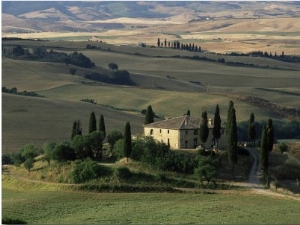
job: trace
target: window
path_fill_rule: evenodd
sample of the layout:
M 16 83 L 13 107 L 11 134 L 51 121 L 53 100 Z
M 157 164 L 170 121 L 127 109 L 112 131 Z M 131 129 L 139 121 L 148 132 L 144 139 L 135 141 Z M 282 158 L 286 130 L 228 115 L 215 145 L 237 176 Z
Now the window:
M 185 130 L 185 135 L 188 135 L 188 130 Z
M 168 133 L 169 135 L 169 131 L 168 129 Z
M 160 134 L 162 132 L 161 128 L 160 130 Z
M 194 138 L 194 147 L 195 149 L 198 145 L 197 138 Z
M 185 144 L 185 148 L 189 147 L 188 146 L 188 141 L 186 139 Z
M 150 135 L 153 135 L 153 129 L 150 130 Z
M 194 131 L 194 135 L 198 135 L 198 129 L 195 129 Z

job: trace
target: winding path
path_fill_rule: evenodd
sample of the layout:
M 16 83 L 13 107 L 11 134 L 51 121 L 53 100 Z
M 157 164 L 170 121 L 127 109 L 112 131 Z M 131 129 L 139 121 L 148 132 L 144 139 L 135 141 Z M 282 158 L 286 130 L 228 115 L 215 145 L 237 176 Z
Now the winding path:
M 259 173 L 260 169 L 258 152 L 253 148 L 247 148 L 248 152 L 250 153 L 254 160 L 253 159 L 253 164 L 250 172 L 248 182 L 244 185 L 249 187 L 253 190 L 258 194 L 266 195 L 283 198 L 296 200 L 299 201 L 300 201 L 300 197 L 297 197 L 280 193 L 275 192 L 268 189 L 265 189 L 261 183 L 260 185 L 259 177 Z

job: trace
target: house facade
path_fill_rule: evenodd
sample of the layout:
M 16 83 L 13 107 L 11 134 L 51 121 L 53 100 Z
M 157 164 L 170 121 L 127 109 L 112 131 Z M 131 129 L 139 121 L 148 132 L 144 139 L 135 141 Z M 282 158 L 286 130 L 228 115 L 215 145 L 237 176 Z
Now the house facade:
M 198 147 L 201 143 L 199 134 L 199 130 L 201 122 L 200 118 L 189 116 L 191 115 L 185 115 L 177 117 L 144 125 L 144 135 L 153 137 L 154 139 L 162 142 L 170 146 L 171 149 L 194 149 Z M 212 133 L 213 128 L 213 124 L 211 118 L 208 123 L 209 131 L 209 136 L 206 143 L 207 147 L 215 144 Z M 226 141 L 224 127 L 221 127 L 221 137 L 218 142 L 219 148 L 224 148 Z

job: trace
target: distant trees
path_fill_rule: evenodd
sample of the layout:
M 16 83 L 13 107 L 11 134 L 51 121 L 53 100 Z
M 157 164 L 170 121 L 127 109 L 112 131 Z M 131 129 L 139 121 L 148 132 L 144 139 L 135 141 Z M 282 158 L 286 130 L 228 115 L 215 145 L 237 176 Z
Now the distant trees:
M 227 142 L 227 154 L 228 160 L 232 166 L 232 172 L 234 177 L 234 165 L 236 164 L 237 160 L 238 153 L 237 150 L 237 131 L 236 116 L 235 112 L 234 103 L 231 101 L 230 100 L 228 111 L 226 128 Z
M 114 72 L 118 70 L 118 65 L 115 63 L 112 62 L 108 64 L 108 67 Z
M 157 47 L 162 47 L 162 46 L 181 50 L 186 51 L 202 52 L 201 51 L 201 46 L 194 45 L 196 44 L 194 43 L 180 43 L 180 41 L 176 40 L 174 42 L 170 42 L 166 40 L 168 39 L 164 39 L 164 41 L 161 41 L 159 37 L 157 40 Z
M 216 140 L 216 148 L 218 151 L 218 142 L 221 136 L 221 119 L 219 109 L 219 105 L 216 105 L 215 113 L 214 118 L 214 122 L 213 131 L 212 131 L 214 139 Z
M 255 122 L 255 118 L 254 113 L 251 113 L 249 121 L 248 132 L 248 136 L 249 138 L 252 142 L 252 146 L 255 147 L 256 131 Z
M 146 112 L 144 124 L 149 124 L 154 122 L 154 113 L 152 109 L 152 107 L 153 106 L 149 105 Z

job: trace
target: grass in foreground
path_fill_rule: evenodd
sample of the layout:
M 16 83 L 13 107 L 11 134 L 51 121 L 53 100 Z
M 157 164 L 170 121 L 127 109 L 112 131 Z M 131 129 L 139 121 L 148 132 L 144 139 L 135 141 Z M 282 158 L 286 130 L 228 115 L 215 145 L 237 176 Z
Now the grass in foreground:
M 241 191 L 234 194 L 193 194 L 187 193 L 183 194 L 165 193 L 91 193 L 56 191 L 19 191 L 3 188 L 2 209 L 3 215 L 21 219 L 31 224 L 80 224 L 84 223 L 93 224 L 115 224 L 119 223 L 150 224 L 166 223 L 167 224 L 203 224 L 214 223 L 237 224 L 295 224 L 299 222 L 299 213 L 300 207 L 299 202 L 290 200 L 276 199 L 269 197 L 249 195 L 241 195 Z

